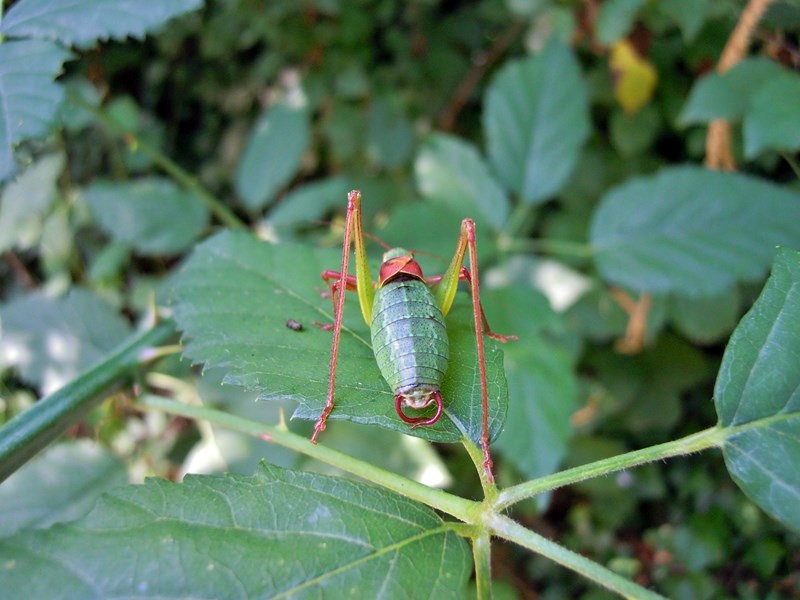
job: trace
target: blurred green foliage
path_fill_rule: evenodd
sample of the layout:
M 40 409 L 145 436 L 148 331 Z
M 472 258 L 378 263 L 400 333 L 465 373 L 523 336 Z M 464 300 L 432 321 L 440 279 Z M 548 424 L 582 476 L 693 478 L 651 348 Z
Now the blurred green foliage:
M 415 249 L 427 274 L 441 273 L 454 251 L 460 218 L 476 219 L 486 311 L 495 330 L 521 336 L 505 349 L 510 419 L 493 449 L 499 484 L 508 485 L 687 435 L 717 424 L 714 384 L 727 340 L 760 291 L 778 244 L 799 249 L 799 7 L 796 1 L 775 2 L 761 19 L 748 57 L 725 74 L 712 71 L 746 4 L 738 0 L 581 2 L 574 0 L 219 0 L 147 3 L 155 12 L 134 8 L 128 22 L 99 11 L 87 0 L 30 28 L 26 13 L 43 5 L 37 0 L 18 0 L 0 20 L 0 251 L 0 287 L 0 422 L 5 422 L 103 356 L 157 305 L 187 311 L 198 307 L 177 292 L 175 275 L 196 245 L 222 228 L 247 227 L 263 239 L 340 249 L 347 190 L 363 191 L 366 231 L 389 243 Z M 742 494 L 714 450 L 586 481 L 514 507 L 514 518 L 636 582 L 674 598 L 791 598 L 800 593 L 800 538 L 760 510 L 770 502 Z M 237 433 L 132 410 L 125 392 L 94 411 L 68 435 L 97 441 L 44 455 L 1 487 L 48 500 L 22 517 L 0 501 L 0 533 L 16 518 L 34 528 L 76 518 L 120 476 L 119 455 L 133 482 L 151 474 L 174 479 L 186 472 L 254 472 L 259 457 L 286 467 L 320 469 L 314 462 Z M 480 494 L 470 463 L 460 449 L 335 421 L 322 442 L 468 498 Z M 296 406 L 290 399 L 262 404 L 236 386 L 221 386 L 219 370 L 201 374 L 173 357 L 136 376 L 138 387 L 192 402 L 201 400 L 255 420 L 276 423 Z M 506 544 L 495 549 L 494 573 L 507 597 L 604 598 L 608 594 L 544 558 Z M 708 124 L 722 117 L 732 124 L 730 149 L 740 174 L 703 170 Z M 38 484 L 32 470 L 69 469 L 71 452 L 101 466 L 106 482 L 92 480 L 90 469 L 75 469 L 67 507 L 51 502 L 66 483 Z M 622 76 L 634 83 L 643 63 L 656 72 L 658 83 L 635 113 L 619 96 Z M 642 60 L 623 72 L 610 68 L 611 47 L 623 43 Z M 789 492 L 800 496 L 800 478 L 787 476 Z M 247 291 L 240 281 L 222 312 Z M 789 360 L 779 368 L 791 384 L 794 368 Z M 213 308 L 219 290 L 210 285 L 205 301 Z M 286 365 L 308 368 L 297 356 L 285 356 Z M 309 423 L 294 421 L 291 428 L 307 435 Z M 190 260 L 211 260 L 205 245 Z M 86 481 L 84 498 L 74 492 L 76 481 Z M 380 247 L 369 244 L 376 265 Z

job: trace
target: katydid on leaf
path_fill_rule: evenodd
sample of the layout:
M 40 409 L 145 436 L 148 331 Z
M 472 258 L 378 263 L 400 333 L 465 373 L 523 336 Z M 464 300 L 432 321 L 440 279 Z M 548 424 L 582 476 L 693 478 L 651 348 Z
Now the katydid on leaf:
M 470 288 L 473 310 L 482 404 L 482 429 L 480 442 L 487 479 L 493 482 L 492 465 L 489 448 L 488 389 L 485 359 L 484 334 L 503 343 L 517 337 L 500 335 L 491 331 L 480 303 L 475 225 L 471 219 L 463 219 L 453 259 L 443 275 L 426 279 L 411 252 L 402 248 L 393 248 L 384 253 L 377 284 L 373 283 L 368 266 L 362 227 L 360 191 L 350 191 L 348 199 L 341 267 L 340 271 L 326 271 L 321 274 L 330 289 L 334 308 L 334 324 L 324 327 L 333 331 L 328 390 L 325 406 L 315 425 L 312 442 L 316 443 L 318 436 L 326 428 L 326 420 L 334 407 L 335 379 L 346 291 L 357 291 L 363 318 L 371 330 L 373 351 L 381 373 L 395 395 L 395 406 L 398 416 L 412 427 L 428 426 L 437 422 L 443 411 L 444 400 L 440 392 L 441 383 L 448 366 L 449 344 L 444 318 L 453 304 L 459 281 L 466 281 Z M 435 404 L 433 416 L 409 416 L 405 409 L 420 411 Z M 355 275 L 348 275 L 351 242 L 355 248 Z M 464 255 L 468 255 L 470 270 L 463 267 Z

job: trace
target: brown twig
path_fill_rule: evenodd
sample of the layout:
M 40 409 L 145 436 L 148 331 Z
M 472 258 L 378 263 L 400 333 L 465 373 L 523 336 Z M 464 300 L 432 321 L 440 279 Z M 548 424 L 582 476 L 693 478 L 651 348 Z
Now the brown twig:
M 451 131 L 454 127 L 459 114 L 470 98 L 474 90 L 491 66 L 496 63 L 513 43 L 523 29 L 522 21 L 516 21 L 498 36 L 488 50 L 478 53 L 472 61 L 473 65 L 460 82 L 450 101 L 443 111 L 438 122 L 438 129 L 445 131 Z
M 756 27 L 766 9 L 775 0 L 750 0 L 744 10 L 734 30 L 728 40 L 719 61 L 716 69 L 718 73 L 724 73 L 744 58 L 747 52 Z M 706 166 L 711 169 L 731 171 L 737 169 L 731 149 L 731 127 L 729 122 L 722 119 L 712 121 L 709 125 L 706 140 Z
M 652 303 L 652 298 L 650 294 L 642 294 L 639 299 L 635 300 L 621 288 L 612 288 L 611 293 L 613 298 L 628 315 L 628 322 L 624 336 L 615 342 L 615 349 L 622 354 L 637 354 L 644 348 L 647 324 L 647 319 Z
M 22 286 L 28 289 L 34 289 L 37 287 L 37 283 L 25 265 L 20 259 L 17 254 L 12 251 L 7 251 L 3 256 L 17 280 L 21 282 Z

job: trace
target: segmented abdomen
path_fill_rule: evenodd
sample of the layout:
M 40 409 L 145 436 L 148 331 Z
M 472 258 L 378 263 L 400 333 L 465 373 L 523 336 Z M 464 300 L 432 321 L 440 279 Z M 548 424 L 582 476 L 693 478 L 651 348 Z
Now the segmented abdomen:
M 372 343 L 376 361 L 384 378 L 395 393 L 405 393 L 417 388 L 438 389 L 447 369 L 449 354 L 449 344 L 442 313 L 427 285 L 418 279 L 400 277 L 377 289 L 373 306 L 371 329 Z

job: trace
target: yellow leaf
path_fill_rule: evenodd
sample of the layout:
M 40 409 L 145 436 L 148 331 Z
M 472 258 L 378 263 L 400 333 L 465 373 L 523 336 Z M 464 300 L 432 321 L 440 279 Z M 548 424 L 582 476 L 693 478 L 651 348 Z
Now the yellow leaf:
M 633 114 L 650 101 L 657 81 L 657 72 L 651 63 L 638 54 L 636 50 L 628 40 L 620 40 L 612 45 L 610 59 L 610 66 L 614 82 L 615 97 L 623 109 L 628 114 Z

